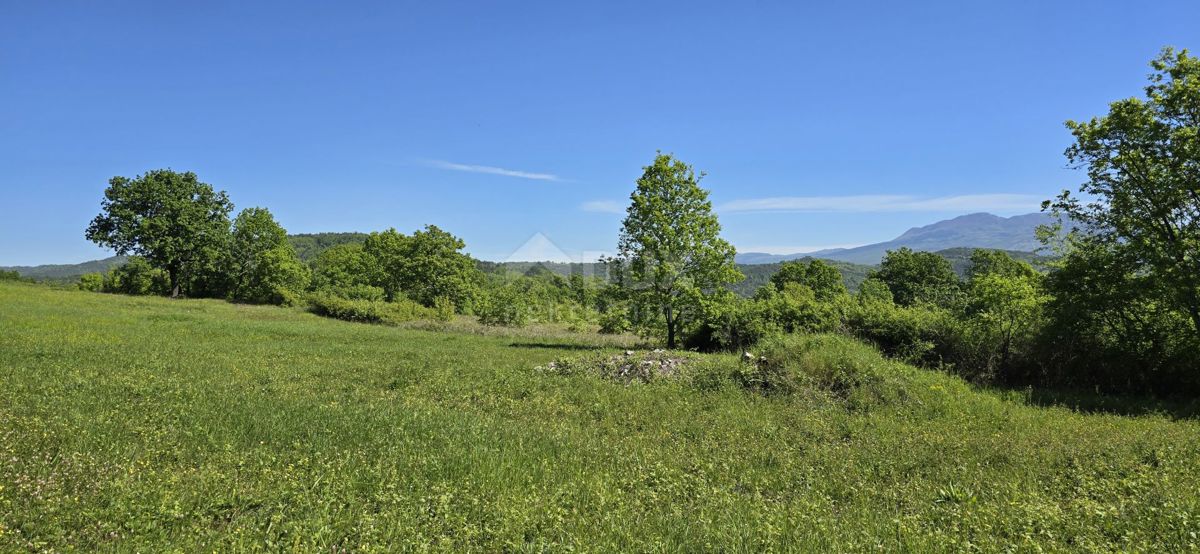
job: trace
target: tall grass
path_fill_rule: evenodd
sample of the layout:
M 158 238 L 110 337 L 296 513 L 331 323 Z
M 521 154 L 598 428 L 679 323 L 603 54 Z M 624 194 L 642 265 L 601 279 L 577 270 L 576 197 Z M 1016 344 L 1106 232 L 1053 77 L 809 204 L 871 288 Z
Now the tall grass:
M 735 378 L 680 379 L 628 385 L 586 375 L 558 376 L 533 369 L 573 351 L 604 347 L 583 336 L 562 335 L 538 340 L 340 322 L 293 309 L 237 305 L 218 301 L 123 297 L 0 282 L 0 551 L 226 551 L 259 550 L 346 551 L 442 550 L 740 551 L 745 550 L 873 551 L 980 550 L 1182 551 L 1196 548 L 1200 513 L 1200 424 L 1161 416 L 1092 415 L 1027 404 L 1023 395 L 977 391 L 956 378 L 873 359 L 861 346 L 818 337 L 790 366 L 812 376 L 789 394 L 761 394 L 737 385 Z M 846 399 L 866 385 L 904 394 L 872 394 L 857 405 Z M 820 364 L 841 361 L 840 348 L 857 361 L 829 373 Z M 717 356 L 713 372 L 740 362 Z

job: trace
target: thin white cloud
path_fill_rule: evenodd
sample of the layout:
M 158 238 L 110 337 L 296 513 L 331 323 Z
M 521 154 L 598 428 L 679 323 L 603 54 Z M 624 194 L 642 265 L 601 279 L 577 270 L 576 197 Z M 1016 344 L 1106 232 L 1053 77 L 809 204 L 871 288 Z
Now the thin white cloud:
M 448 170 L 487 174 L 547 181 L 561 181 L 560 177 L 556 175 L 547 173 L 539 173 L 508 169 L 491 166 L 463 164 L 439 160 L 425 160 L 426 165 L 436 168 Z
M 735 200 L 719 206 L 718 211 L 733 213 L 740 212 L 851 212 L 860 213 L 883 212 L 969 212 L 992 211 L 1001 212 L 1024 211 L 1036 211 L 1044 198 L 1036 195 L 1014 194 L 975 194 L 967 195 L 932 197 L 921 197 L 906 195 L 865 195 L 843 196 L 778 197 Z
M 625 206 L 620 202 L 609 200 L 597 200 L 585 202 L 580 206 L 581 210 L 588 212 L 603 213 L 618 214 L 625 213 Z

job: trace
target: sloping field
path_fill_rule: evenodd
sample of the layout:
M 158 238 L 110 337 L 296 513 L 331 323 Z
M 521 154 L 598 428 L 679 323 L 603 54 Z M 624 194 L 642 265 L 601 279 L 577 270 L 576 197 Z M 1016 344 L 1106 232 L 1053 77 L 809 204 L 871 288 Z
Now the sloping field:
M 1200 424 L 1161 416 L 1092 415 L 1026 405 L 1023 394 L 980 392 L 951 377 L 873 360 L 863 347 L 850 346 L 857 360 L 885 369 L 889 394 L 850 403 L 853 393 L 815 388 L 768 396 L 745 390 L 721 371 L 739 364 L 733 357 L 713 357 L 704 371 L 648 384 L 623 385 L 595 377 L 553 375 L 534 367 L 593 348 L 587 337 L 538 339 L 380 327 L 326 320 L 300 311 L 211 301 L 123 297 L 0 282 L 0 550 L 166 551 L 295 550 L 310 551 L 477 550 L 699 551 L 776 550 L 984 550 L 1183 551 L 1200 544 Z M 837 356 L 810 356 L 842 372 Z

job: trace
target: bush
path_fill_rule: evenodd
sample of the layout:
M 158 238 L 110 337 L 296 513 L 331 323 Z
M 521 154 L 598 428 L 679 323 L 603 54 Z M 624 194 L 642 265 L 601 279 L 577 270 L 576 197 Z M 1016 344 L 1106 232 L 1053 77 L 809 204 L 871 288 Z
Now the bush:
M 440 321 L 448 321 L 452 320 L 456 312 L 456 307 L 452 300 L 446 296 L 438 296 L 433 303 L 433 309 L 435 314 L 435 318 Z
M 104 275 L 100 273 L 89 273 L 81 276 L 78 285 L 79 290 L 94 292 L 101 292 L 104 287 Z
M 299 260 L 289 245 L 283 246 L 248 254 L 253 257 L 249 260 L 241 260 L 237 271 L 240 276 L 230 296 L 236 300 L 245 302 L 275 304 L 286 304 L 296 298 L 298 291 L 303 291 L 309 286 L 311 271 Z
M 758 346 L 757 357 L 749 353 L 734 375 L 736 381 L 746 388 L 766 394 L 792 394 L 804 389 L 817 389 L 825 391 L 857 408 L 900 400 L 907 394 L 900 377 L 903 372 L 900 364 L 886 360 L 874 349 L 853 339 L 838 335 L 821 334 L 817 335 L 783 335 L 766 340 Z
M 351 300 L 325 294 L 314 294 L 309 297 L 310 310 L 319 315 L 349 321 L 386 324 L 396 324 L 417 319 L 431 318 L 436 315 L 433 311 L 407 299 L 402 298 L 392 302 L 385 302 L 366 300 Z
M 630 325 L 627 312 L 624 308 L 617 306 L 610 306 L 608 310 L 601 313 L 599 317 L 600 333 L 605 334 L 619 334 L 629 331 Z
M 349 300 L 359 300 L 380 302 L 384 301 L 384 292 L 382 288 L 374 286 L 362 284 L 345 284 L 341 285 L 328 285 L 318 288 L 316 293 L 320 295 L 327 295 Z
M 904 307 L 881 302 L 861 302 L 849 308 L 846 318 L 846 325 L 850 333 L 872 343 L 889 356 L 917 365 L 936 368 L 950 366 L 963 357 L 965 326 L 948 310 L 927 305 Z
M 170 291 L 169 279 L 166 271 L 152 267 L 148 261 L 140 257 L 132 257 L 124 264 L 111 270 L 104 279 L 103 290 L 107 292 L 135 295 L 167 295 Z
M 831 332 L 838 329 L 850 297 L 843 295 L 832 295 L 826 300 L 819 300 L 809 286 L 788 281 L 781 284 L 781 293 L 773 286 L 765 286 L 759 289 L 753 300 L 746 301 L 731 295 L 704 303 L 700 323 L 686 336 L 685 345 L 689 348 L 703 351 L 732 350 L 743 349 L 770 336 L 787 333 L 810 333 Z
M 478 301 L 475 307 L 475 312 L 482 324 L 492 326 L 520 327 L 528 324 L 531 317 L 530 310 L 524 295 L 512 286 L 506 286 L 492 290 Z

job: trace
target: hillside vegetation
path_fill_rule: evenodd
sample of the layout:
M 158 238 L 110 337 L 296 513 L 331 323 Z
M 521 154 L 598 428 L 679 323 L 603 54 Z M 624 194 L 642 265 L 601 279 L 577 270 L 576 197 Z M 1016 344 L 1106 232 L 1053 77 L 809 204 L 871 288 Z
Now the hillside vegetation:
M 564 375 L 544 369 L 554 359 L 618 353 L 582 333 L 551 335 L 441 332 L 340 322 L 288 308 L 68 291 L 0 281 L 0 512 L 0 550 L 242 551 L 247 550 L 390 551 L 402 544 L 444 551 L 476 550 L 734 551 L 739 550 L 880 551 L 981 550 L 1180 551 L 1196 548 L 1200 504 L 1200 425 L 1162 415 L 1127 417 L 1032 406 L 1028 394 L 978 391 L 957 378 L 885 360 L 871 349 L 841 336 L 797 335 L 762 345 L 768 363 L 745 364 L 732 355 L 697 355 L 691 369 L 668 378 L 627 385 L 585 372 Z

